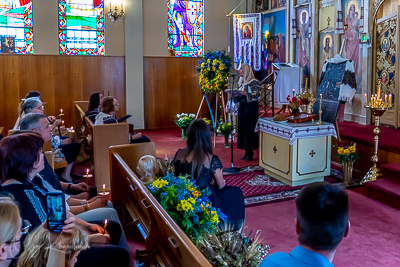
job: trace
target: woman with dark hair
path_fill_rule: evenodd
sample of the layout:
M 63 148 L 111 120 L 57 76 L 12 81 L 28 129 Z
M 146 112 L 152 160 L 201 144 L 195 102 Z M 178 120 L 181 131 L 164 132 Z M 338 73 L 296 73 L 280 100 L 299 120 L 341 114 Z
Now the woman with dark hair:
M 96 117 L 100 112 L 102 102 L 103 96 L 101 93 L 95 92 L 90 95 L 90 97 L 87 111 L 85 112 L 85 116 L 90 119 L 94 124 L 95 122 Z
M 19 204 L 21 209 L 21 216 L 23 220 L 27 220 L 32 224 L 32 228 L 39 226 L 46 220 L 46 207 L 47 209 L 46 195 L 49 191 L 42 179 L 36 177 L 39 172 L 44 168 L 44 156 L 41 152 L 44 142 L 40 134 L 33 132 L 26 132 L 8 136 L 0 140 L 0 163 L 1 175 L 0 180 L 1 184 L 0 189 L 0 193 L 4 192 L 11 193 Z M 127 250 L 118 246 L 104 245 L 108 243 L 116 245 L 119 243 L 121 235 L 121 228 L 118 223 L 110 220 L 107 230 L 111 237 L 104 235 L 104 228 L 99 225 L 97 221 L 92 224 L 85 221 L 67 211 L 67 216 L 75 218 L 75 222 L 90 234 L 89 239 L 92 245 L 96 243 L 101 243 L 102 247 L 92 246 L 89 250 L 82 252 L 79 256 L 79 262 L 80 266 L 111 266 L 114 262 L 116 266 L 127 266 L 129 262 L 129 255 Z M 118 257 L 112 254 L 117 253 Z M 94 259 L 92 255 L 97 255 Z M 105 265 L 101 265 L 102 261 Z
M 244 201 L 243 194 L 240 188 L 232 186 L 225 186 L 225 182 L 222 171 L 223 167 L 221 162 L 217 156 L 213 154 L 213 149 L 209 127 L 203 119 L 197 119 L 192 122 L 188 128 L 187 147 L 183 149 L 179 149 L 176 154 L 173 161 L 175 169 L 175 176 L 189 174 L 194 179 L 197 186 L 202 190 L 208 187 L 211 191 L 210 199 L 214 207 L 227 216 L 226 223 L 235 230 L 238 230 L 242 225 L 244 221 Z
M 118 120 L 116 119 L 115 112 L 119 111 L 119 103 L 116 99 L 111 96 L 107 97 L 104 97 L 102 103 L 101 108 L 101 112 L 96 116 L 95 125 L 118 123 Z M 150 142 L 150 139 L 140 133 L 130 134 L 130 143 L 137 143 Z

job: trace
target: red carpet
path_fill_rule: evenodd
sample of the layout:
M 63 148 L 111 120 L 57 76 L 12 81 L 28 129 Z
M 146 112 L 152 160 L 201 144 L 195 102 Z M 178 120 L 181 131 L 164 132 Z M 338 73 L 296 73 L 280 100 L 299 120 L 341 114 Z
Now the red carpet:
M 252 171 L 235 174 L 223 175 L 227 185 L 235 186 L 240 187 L 242 191 L 245 198 L 245 203 L 246 207 L 251 206 L 274 202 L 292 199 L 296 197 L 299 191 L 303 186 L 295 186 L 293 187 L 265 174 L 263 170 L 255 170 L 257 171 Z M 338 180 L 332 177 L 325 177 L 325 181 L 332 183 L 338 182 Z

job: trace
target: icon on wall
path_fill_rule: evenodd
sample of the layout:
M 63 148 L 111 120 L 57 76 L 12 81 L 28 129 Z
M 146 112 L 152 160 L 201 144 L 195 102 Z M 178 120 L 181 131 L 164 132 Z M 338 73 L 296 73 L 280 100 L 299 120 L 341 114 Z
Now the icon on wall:
M 251 22 L 247 22 L 249 23 L 242 23 L 242 39 L 252 39 L 253 37 L 253 23 Z
M 14 54 L 15 52 L 15 37 L 8 37 L 2 36 L 1 39 L 1 53 L 6 54 Z

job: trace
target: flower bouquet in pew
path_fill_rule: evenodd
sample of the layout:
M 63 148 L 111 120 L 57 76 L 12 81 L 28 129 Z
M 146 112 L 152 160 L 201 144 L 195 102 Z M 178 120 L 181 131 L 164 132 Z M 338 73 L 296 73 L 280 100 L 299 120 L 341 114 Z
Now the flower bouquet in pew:
M 269 246 L 265 246 L 261 243 L 260 236 L 260 231 L 257 231 L 253 237 L 250 230 L 249 236 L 245 236 L 243 227 L 238 231 L 233 231 L 228 228 L 230 227 L 225 225 L 223 229 L 218 228 L 215 232 L 201 237 L 198 246 L 198 248 L 211 264 L 211 265 L 216 267 L 229 266 L 252 267 L 258 267 L 262 261 L 268 254 Z
M 189 179 L 188 176 L 182 176 L 176 177 L 172 174 L 167 174 L 167 175 L 148 184 L 146 184 L 148 189 L 174 221 L 180 226 L 193 243 L 197 245 L 200 236 L 214 232 L 217 226 L 220 221 L 219 217 L 226 218 L 220 211 L 215 209 L 208 198 L 212 194 L 208 187 L 207 189 L 199 190 L 194 181 Z

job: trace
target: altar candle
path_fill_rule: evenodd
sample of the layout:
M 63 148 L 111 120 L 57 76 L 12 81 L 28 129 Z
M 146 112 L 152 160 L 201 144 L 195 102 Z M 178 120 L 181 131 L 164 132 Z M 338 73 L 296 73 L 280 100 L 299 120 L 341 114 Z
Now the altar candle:
M 105 219 L 104 224 L 104 235 L 106 233 L 106 229 L 108 221 L 109 220 Z
M 295 96 L 295 91 L 294 87 L 292 91 L 293 97 Z
M 110 6 L 110 12 L 112 8 L 111 2 L 111 0 L 109 4 Z
M 387 104 L 387 94 L 385 94 L 385 104 Z
M 319 105 L 320 103 L 319 108 L 322 109 L 322 92 L 320 95 L 320 102 Z
M 392 104 L 392 94 L 389 94 L 389 104 Z
M 377 99 L 380 99 L 380 95 L 381 89 L 379 84 L 378 86 L 378 90 Z
M 103 193 L 105 196 L 105 190 L 106 186 L 107 185 L 103 184 Z
M 123 10 L 123 2 L 121 0 L 121 13 Z
M 87 169 L 86 173 L 87 177 L 89 173 L 89 169 Z
M 365 104 L 368 104 L 367 95 L 368 94 L 364 94 L 365 98 Z
M 64 126 L 64 120 L 62 120 L 62 126 Z
M 63 109 L 60 109 L 60 114 L 63 114 Z

